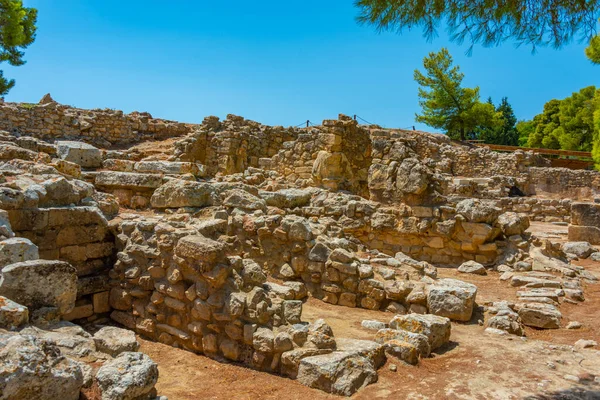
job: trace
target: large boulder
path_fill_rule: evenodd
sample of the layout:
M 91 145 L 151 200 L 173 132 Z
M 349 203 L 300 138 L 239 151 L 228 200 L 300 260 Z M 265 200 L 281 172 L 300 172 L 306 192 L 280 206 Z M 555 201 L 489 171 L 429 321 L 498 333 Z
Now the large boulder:
M 430 313 L 436 315 L 449 318 L 458 321 L 470 321 L 475 304 L 477 289 L 475 285 L 458 280 L 445 278 L 437 281 L 428 287 L 427 296 L 427 305 Z
M 399 166 L 397 172 L 395 185 L 397 190 L 404 195 L 412 194 L 413 195 L 420 195 L 425 192 L 429 185 L 430 175 L 427 169 L 422 162 L 415 158 L 405 158 Z
M 57 141 L 57 154 L 60 159 L 75 163 L 85 168 L 99 168 L 102 164 L 102 152 L 97 148 L 86 143 L 73 141 Z
M 61 314 L 67 314 L 74 308 L 77 291 L 77 280 L 76 269 L 67 262 L 53 260 L 32 260 L 9 265 L 3 268 L 0 275 L 0 295 L 5 296 L 33 310 L 45 307 L 57 307 Z
M 451 326 L 450 319 L 434 315 L 426 314 L 422 315 L 416 314 L 411 314 L 407 315 L 396 315 L 390 322 L 390 326 L 392 329 L 403 330 L 427 336 L 430 347 L 432 351 L 449 342 L 451 331 Z
M 375 337 L 375 341 L 378 343 L 385 344 L 391 341 L 400 341 L 408 343 L 415 347 L 421 357 L 428 357 L 431 352 L 431 348 L 428 337 L 422 334 L 404 330 L 384 328 L 378 331 Z
M 58 399 L 71 400 L 78 400 L 83 383 L 83 375 L 79 364 L 62 356 L 58 347 L 51 341 L 28 335 L 12 335 L 0 334 L 0 399 L 21 400 L 54 400 Z
M 142 353 L 130 352 L 124 352 L 112 360 L 106 362 L 98 371 L 96 375 L 98 385 L 102 392 L 102 400 L 133 400 L 149 394 L 153 389 L 158 379 L 158 366 L 148 356 Z
M 215 188 L 212 184 L 177 179 L 173 179 L 158 188 L 153 194 L 151 198 L 151 205 L 155 208 L 168 208 L 191 207 L 203 207 L 218 204 L 218 197 L 216 194 Z

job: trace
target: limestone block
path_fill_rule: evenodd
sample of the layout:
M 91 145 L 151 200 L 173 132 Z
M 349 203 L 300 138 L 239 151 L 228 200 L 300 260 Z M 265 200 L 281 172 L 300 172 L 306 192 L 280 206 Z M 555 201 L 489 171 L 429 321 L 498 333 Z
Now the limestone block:
M 9 265 L 3 268 L 0 280 L 0 294 L 28 307 L 32 310 L 47 306 L 56 306 L 63 315 L 73 310 L 76 297 L 77 285 L 76 269 L 64 261 L 32 260 Z
M 562 315 L 556 307 L 550 304 L 536 303 L 527 303 L 518 310 L 519 317 L 524 325 L 544 329 L 558 329 L 560 326 L 560 322 L 562 318 Z
M 98 384 L 102 392 L 102 398 L 124 400 L 128 399 L 141 398 L 152 390 L 158 379 L 158 366 L 148 356 L 142 353 L 124 352 L 112 360 L 105 362 L 103 366 L 99 368 L 96 377 Z
M 179 240 L 179 241 L 175 249 L 176 254 L 181 257 L 186 257 L 201 261 L 208 262 L 206 263 L 214 262 L 223 250 L 224 246 L 222 243 L 207 238 L 203 236 L 198 235 L 196 236 L 187 236 Z
M 215 204 L 219 202 L 214 185 L 207 183 L 196 182 L 173 179 L 158 188 L 153 194 L 151 198 L 151 207 L 158 208 L 196 207 L 203 207 Z
M 415 333 L 425 335 L 428 339 L 432 351 L 440 347 L 449 341 L 451 332 L 451 326 L 450 319 L 430 314 L 421 315 L 415 314 L 408 314 L 410 315 L 395 316 L 390 322 L 391 329 L 404 330 Z
M 86 143 L 73 141 L 57 141 L 57 155 L 61 159 L 75 163 L 85 168 L 99 168 L 102 164 L 102 152 L 97 148 Z
M 568 230 L 568 237 L 569 241 L 586 241 L 593 245 L 600 245 L 600 227 L 596 226 L 587 226 L 573 225 L 569 225 Z
M 140 346 L 133 331 L 115 327 L 105 326 L 95 333 L 93 337 L 97 350 L 115 357 L 124 352 L 129 351 L 133 352 L 137 351 Z
M 31 335 L 10 335 L 0 334 L 0 366 L 0 392 L 5 399 L 27 399 L 50 400 L 58 399 L 71 400 L 79 399 L 81 387 L 83 386 L 83 375 L 79 364 L 61 355 L 61 351 L 54 342 L 43 339 L 39 339 Z
M 322 390 L 326 392 L 341 395 L 350 396 L 360 389 L 377 381 L 377 373 L 375 368 L 369 360 L 369 359 L 356 352 L 337 351 L 329 354 L 307 357 L 301 360 L 298 370 L 297 380 L 306 386 Z
M 142 190 L 147 189 L 155 189 L 160 187 L 163 182 L 162 176 L 157 174 L 145 174 L 129 172 L 105 171 L 101 171 L 96 174 L 95 183 L 98 187 L 111 188 L 134 189 Z
M 440 279 L 428 288 L 427 295 L 427 306 L 431 314 L 437 315 L 459 321 L 469 321 L 471 318 L 476 299 L 477 289 L 475 285 L 452 279 Z
M 6 265 L 24 261 L 35 260 L 39 258 L 38 247 L 32 243 L 29 239 L 15 237 L 0 241 L 0 270 Z

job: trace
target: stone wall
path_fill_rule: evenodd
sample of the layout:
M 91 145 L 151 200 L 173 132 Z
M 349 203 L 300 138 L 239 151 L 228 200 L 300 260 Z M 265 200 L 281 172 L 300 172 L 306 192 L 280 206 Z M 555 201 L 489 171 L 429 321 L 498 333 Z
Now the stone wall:
M 600 195 L 600 174 L 598 171 L 584 170 L 573 170 L 565 168 L 539 168 L 533 167 L 528 169 L 528 181 L 526 191 L 528 195 L 543 196 L 547 196 L 557 198 L 570 198 L 574 200 L 587 201 L 593 200 L 596 196 Z
M 49 141 L 53 141 L 57 139 L 71 139 L 83 141 L 105 147 L 116 145 L 135 143 L 145 140 L 162 139 L 185 135 L 191 131 L 191 126 L 187 124 L 154 118 L 148 113 L 135 112 L 127 114 L 117 110 L 105 109 L 86 110 L 52 102 L 45 104 L 10 103 L 0 103 L 0 130 L 5 130 L 16 134 L 30 136 Z
M 568 236 L 570 241 L 583 241 L 595 245 L 600 245 L 600 204 L 595 203 L 577 202 L 573 202 L 571 209 L 571 223 L 568 229 Z
M 227 175 L 242 172 L 249 167 L 259 167 L 259 158 L 274 156 L 282 147 L 284 142 L 295 139 L 300 131 L 299 129 L 277 126 L 271 127 L 230 114 L 223 122 L 216 117 L 207 117 L 200 126 L 196 127 L 192 134 L 175 143 L 174 155 L 176 159 L 198 163 L 206 165 L 208 175 Z
M 92 186 L 77 180 L 70 181 L 63 177 L 50 175 L 45 177 L 25 174 L 22 173 L 15 179 L 9 175 L 9 181 L 0 186 L 0 208 L 6 210 L 8 219 L 16 236 L 28 239 L 39 248 L 39 255 L 41 259 L 67 261 L 74 267 L 77 274 L 77 303 L 75 309 L 64 318 L 73 319 L 90 317 L 97 313 L 105 313 L 109 311 L 108 302 L 108 272 L 114 262 L 114 238 L 109 230 L 107 221 L 94 197 L 104 204 L 104 210 L 114 209 L 114 204 L 95 192 Z

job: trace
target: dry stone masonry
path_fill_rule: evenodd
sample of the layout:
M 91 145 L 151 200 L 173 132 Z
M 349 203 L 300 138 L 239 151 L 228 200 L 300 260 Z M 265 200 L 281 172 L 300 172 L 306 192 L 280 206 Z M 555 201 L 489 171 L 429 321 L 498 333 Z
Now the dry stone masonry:
M 160 120 L 143 113 L 77 109 L 58 104 L 47 95 L 39 105 L 2 103 L 0 110 L 0 190 L 0 399 L 76 398 L 90 390 L 99 390 L 103 399 L 147 399 L 156 397 L 157 365 L 141 352 L 134 334 L 178 348 L 289 377 L 315 389 L 348 396 L 377 380 L 377 371 L 389 357 L 411 366 L 449 344 L 453 322 L 472 322 L 478 310 L 484 310 L 486 331 L 501 335 L 525 335 L 525 326 L 551 330 L 564 325 L 560 304 L 585 302 L 585 286 L 598 280 L 592 273 L 570 263 L 577 258 L 600 259 L 593 245 L 600 243 L 600 215 L 595 201 L 600 191 L 600 175 L 595 172 L 548 168 L 545 160 L 531 153 L 500 154 L 454 142 L 440 135 L 361 125 L 346 115 L 306 129 L 265 126 L 230 114 L 224 121 L 209 116 L 198 126 Z M 302 306 L 309 297 L 337 306 L 390 312 L 390 322 L 363 321 L 363 327 L 374 330 L 373 340 L 355 340 L 335 331 L 323 320 L 303 323 Z M 438 268 L 455 268 L 465 276 L 502 272 L 498 284 L 514 288 L 518 302 L 501 301 L 477 305 L 478 286 L 456 279 L 438 277 Z M 570 243 L 562 244 L 529 233 L 530 221 L 569 226 Z

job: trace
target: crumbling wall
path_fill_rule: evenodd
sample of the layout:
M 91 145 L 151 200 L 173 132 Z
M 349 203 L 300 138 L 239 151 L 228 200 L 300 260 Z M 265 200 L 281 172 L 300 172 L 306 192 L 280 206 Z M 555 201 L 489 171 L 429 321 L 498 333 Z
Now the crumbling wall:
M 275 155 L 282 147 L 284 142 L 295 139 L 300 131 L 294 128 L 286 128 L 279 126 L 268 126 L 230 114 L 224 121 L 220 121 L 218 117 L 206 117 L 201 125 L 197 126 L 191 134 L 175 143 L 174 156 L 180 160 L 200 163 L 206 166 L 208 175 L 227 175 L 242 172 L 249 167 L 259 167 L 259 159 Z
M 183 123 L 154 118 L 148 113 L 133 112 L 128 115 L 119 110 L 105 109 L 86 110 L 51 102 L 46 104 L 4 103 L 0 104 L 0 129 L 22 135 L 30 136 L 49 141 L 57 139 L 74 139 L 106 147 L 117 145 L 134 143 L 146 140 L 153 140 L 162 139 L 184 135 L 191 131 L 191 126 Z

